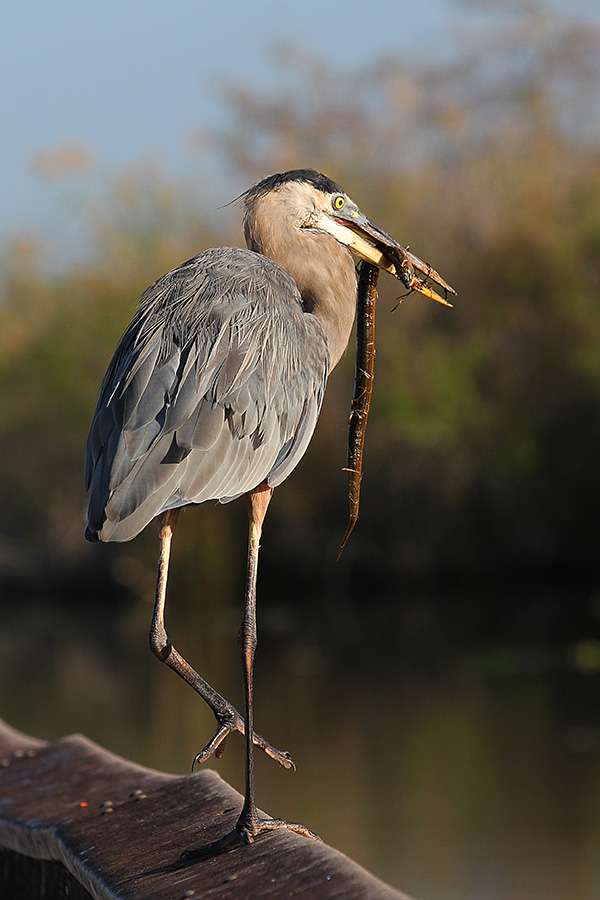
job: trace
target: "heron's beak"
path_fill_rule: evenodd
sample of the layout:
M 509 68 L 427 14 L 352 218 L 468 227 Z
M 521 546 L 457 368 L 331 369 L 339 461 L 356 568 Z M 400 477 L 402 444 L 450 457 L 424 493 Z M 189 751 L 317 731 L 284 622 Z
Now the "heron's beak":
M 338 233 L 331 232 L 351 249 L 366 260 L 400 279 L 409 290 L 414 290 L 447 306 L 453 306 L 447 299 L 448 294 L 456 295 L 456 291 L 429 265 L 414 255 L 371 221 L 356 207 L 347 205 L 348 208 L 329 217 L 336 226 L 343 226 L 345 233 L 343 237 Z M 427 284 L 432 281 L 444 291 L 443 297 Z

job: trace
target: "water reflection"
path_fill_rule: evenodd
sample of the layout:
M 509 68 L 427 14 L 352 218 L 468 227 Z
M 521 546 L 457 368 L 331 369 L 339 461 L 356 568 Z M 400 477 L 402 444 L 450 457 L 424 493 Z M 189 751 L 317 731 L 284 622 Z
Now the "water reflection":
M 375 647 L 353 644 L 327 648 L 303 640 L 301 632 L 284 628 L 276 614 L 262 622 L 257 663 L 257 726 L 272 742 L 291 751 L 299 771 L 285 772 L 260 755 L 257 764 L 258 803 L 269 812 L 306 823 L 326 840 L 392 884 L 423 900 L 500 900 L 506 898 L 590 900 L 600 896 L 600 717 L 597 700 L 600 671 L 594 644 L 543 650 L 533 648 L 454 653 L 403 645 L 392 630 Z M 211 714 L 187 686 L 152 657 L 144 640 L 150 616 L 147 604 L 140 602 L 104 617 L 94 610 L 75 615 L 43 605 L 10 610 L 1 641 L 0 713 L 15 727 L 48 740 L 78 730 L 117 753 L 154 768 L 183 773 L 214 727 Z M 178 648 L 232 701 L 240 702 L 241 690 L 236 644 L 237 610 L 224 609 L 221 618 L 203 619 L 202 613 L 178 612 L 173 603 L 168 623 Z M 242 740 L 233 736 L 222 759 L 211 764 L 240 791 L 243 778 Z

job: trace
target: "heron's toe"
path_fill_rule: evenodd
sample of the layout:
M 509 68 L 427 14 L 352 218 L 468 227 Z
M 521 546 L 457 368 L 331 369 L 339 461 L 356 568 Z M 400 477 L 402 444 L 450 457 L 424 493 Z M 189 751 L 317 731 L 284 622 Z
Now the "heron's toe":
M 232 706 L 231 713 L 224 717 L 218 718 L 219 726 L 213 737 L 195 757 L 192 763 L 192 772 L 196 766 L 204 763 L 213 755 L 217 758 L 221 757 L 224 751 L 226 738 L 234 731 L 244 735 L 245 731 L 243 719 Z M 253 736 L 253 744 L 284 768 L 291 769 L 295 771 L 296 767 L 289 752 L 275 748 L 260 735 L 254 731 Z

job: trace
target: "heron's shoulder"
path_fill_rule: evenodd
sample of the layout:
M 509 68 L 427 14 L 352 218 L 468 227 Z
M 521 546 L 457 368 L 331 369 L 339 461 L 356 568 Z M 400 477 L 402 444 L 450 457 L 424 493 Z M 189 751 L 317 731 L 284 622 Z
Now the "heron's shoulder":
M 291 294 L 299 299 L 298 288 L 293 278 L 286 270 L 269 258 L 259 253 L 246 249 L 225 246 L 210 248 L 173 269 L 152 285 L 146 293 L 160 289 L 180 287 L 186 285 L 193 288 L 201 288 L 209 294 L 220 294 L 225 291 L 246 293 L 272 291 Z
M 276 330 L 280 327 L 287 330 L 312 331 L 303 307 L 301 295 L 294 280 L 288 272 L 270 259 L 253 251 L 232 247 L 220 247 L 209 249 L 183 263 L 160 278 L 145 291 L 140 300 L 130 331 L 137 346 L 155 338 L 166 339 L 172 336 L 180 343 L 195 340 L 203 333 L 207 339 L 216 330 L 232 326 L 245 330 L 258 328 L 261 322 Z

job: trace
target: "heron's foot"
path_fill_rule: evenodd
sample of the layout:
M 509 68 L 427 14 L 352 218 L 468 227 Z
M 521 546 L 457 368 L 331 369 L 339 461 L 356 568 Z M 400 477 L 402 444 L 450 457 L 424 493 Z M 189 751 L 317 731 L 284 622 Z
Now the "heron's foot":
M 323 840 L 315 833 L 311 831 L 302 824 L 289 822 L 285 820 L 268 817 L 263 817 L 257 816 L 250 825 L 243 822 L 241 817 L 236 826 L 235 832 L 237 833 L 241 842 L 247 844 L 252 843 L 261 832 L 285 829 L 292 831 L 302 836 L 319 841 Z
M 180 863 L 185 864 L 194 860 L 212 857 L 240 845 L 251 844 L 262 832 L 283 829 L 290 830 L 305 837 L 320 841 L 320 837 L 301 824 L 288 822 L 284 820 L 257 816 L 249 823 L 243 822 L 241 817 L 234 829 L 215 841 L 193 850 L 182 852 Z
M 225 714 L 215 714 L 219 726 L 213 737 L 207 744 L 195 757 L 192 763 L 192 769 L 205 762 L 214 754 L 216 758 L 220 758 L 224 751 L 226 739 L 231 732 L 238 732 L 243 735 L 245 734 L 244 719 L 232 705 Z M 295 771 L 296 767 L 289 752 L 276 749 L 257 733 L 253 732 L 253 744 L 286 769 L 291 769 Z

